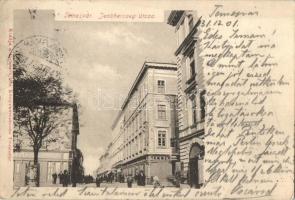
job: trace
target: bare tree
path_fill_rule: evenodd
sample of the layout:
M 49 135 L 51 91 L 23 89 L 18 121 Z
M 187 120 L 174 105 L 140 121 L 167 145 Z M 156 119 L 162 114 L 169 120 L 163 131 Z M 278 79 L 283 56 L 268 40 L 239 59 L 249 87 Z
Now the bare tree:
M 14 77 L 13 81 L 14 85 L 14 124 L 18 126 L 23 131 L 14 131 L 14 134 L 26 134 L 29 136 L 31 144 L 33 148 L 34 156 L 34 165 L 38 165 L 38 154 L 45 140 L 47 142 L 56 142 L 57 137 L 50 137 L 61 124 L 65 123 L 65 122 L 62 116 L 65 110 L 66 109 L 72 106 L 73 99 L 71 90 L 63 86 L 63 81 L 60 72 L 53 70 L 49 67 L 40 63 L 31 63 L 31 66 L 27 66 L 25 57 L 19 52 L 14 53 Z M 37 177 L 37 185 L 38 187 L 39 177 Z

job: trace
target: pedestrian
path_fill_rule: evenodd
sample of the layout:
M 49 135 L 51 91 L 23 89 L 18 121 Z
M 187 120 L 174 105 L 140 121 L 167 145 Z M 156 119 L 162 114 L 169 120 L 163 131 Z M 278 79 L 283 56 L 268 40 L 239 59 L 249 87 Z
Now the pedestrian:
M 138 171 L 135 172 L 134 180 L 136 181 L 137 185 L 140 185 L 140 183 Z
M 178 169 L 175 173 L 175 185 L 176 187 L 180 187 L 181 179 L 181 173 Z
M 76 171 L 73 171 L 71 175 L 71 177 L 72 187 L 76 187 L 77 183 L 77 175 Z
M 100 187 L 100 183 L 101 181 L 99 175 L 97 175 L 96 180 L 96 186 L 99 187 Z
M 142 185 L 141 184 L 141 178 L 139 174 L 136 176 L 136 181 L 138 186 Z
M 188 169 L 187 174 L 187 184 L 191 187 L 192 187 L 192 183 L 190 173 L 190 169 Z
M 131 174 L 129 174 L 127 178 L 127 184 L 128 188 L 131 188 L 132 186 L 133 179 Z
M 153 184 L 154 188 L 156 188 L 161 187 L 161 186 L 158 176 L 154 176 L 153 179 Z
M 59 184 L 62 184 L 63 180 L 62 182 L 62 171 L 60 171 L 60 173 L 58 175 L 59 180 Z
M 112 172 L 111 171 L 109 175 L 110 181 L 110 183 L 112 183 L 114 179 L 114 173 Z
M 139 174 L 139 185 L 141 186 L 145 186 L 145 178 L 146 178 L 144 173 L 142 169 Z
M 62 182 L 63 186 L 63 187 L 67 187 L 69 183 L 69 178 L 68 171 L 66 170 L 64 170 L 64 172 L 62 176 L 63 184 Z
M 121 176 L 121 182 L 124 183 L 125 183 L 125 175 L 123 173 Z
M 122 174 L 122 183 L 125 183 L 125 176 L 126 175 Z
M 53 184 L 56 184 L 57 176 L 56 172 L 55 174 L 54 172 L 52 175 L 53 180 Z

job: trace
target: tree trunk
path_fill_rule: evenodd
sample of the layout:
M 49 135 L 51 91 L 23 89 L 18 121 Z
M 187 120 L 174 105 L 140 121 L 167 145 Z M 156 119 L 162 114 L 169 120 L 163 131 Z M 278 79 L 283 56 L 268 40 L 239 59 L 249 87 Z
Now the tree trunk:
M 34 169 L 36 179 L 35 180 L 35 184 L 38 188 L 39 186 L 39 182 L 40 180 L 39 173 L 40 175 L 39 170 L 38 157 L 39 149 L 38 147 L 34 147 L 34 158 L 33 162 L 35 170 Z
M 33 162 L 34 160 L 34 165 L 37 165 L 38 163 L 38 157 L 39 149 L 34 147 L 34 158 Z

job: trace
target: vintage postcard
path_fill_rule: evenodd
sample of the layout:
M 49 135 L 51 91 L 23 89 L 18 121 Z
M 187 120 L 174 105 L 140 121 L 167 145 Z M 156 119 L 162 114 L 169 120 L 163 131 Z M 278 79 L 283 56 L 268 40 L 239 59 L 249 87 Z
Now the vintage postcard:
M 54 0 L 37 1 L 1 0 L 0 5 L 1 54 L 0 65 L 0 144 L 1 148 L 0 181 L 0 199 L 196 199 L 200 200 L 235 199 L 292 200 L 294 195 L 294 85 L 295 5 L 293 1 L 103 1 Z

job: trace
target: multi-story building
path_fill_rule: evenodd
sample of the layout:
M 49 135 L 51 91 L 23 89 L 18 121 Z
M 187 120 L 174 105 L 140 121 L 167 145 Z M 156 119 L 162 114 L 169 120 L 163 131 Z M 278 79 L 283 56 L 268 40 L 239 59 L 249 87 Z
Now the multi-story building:
M 177 76 L 176 71 L 177 69 L 176 64 L 151 62 L 145 62 L 131 88 L 112 127 L 112 133 L 113 139 L 106 151 L 101 160 L 101 165 L 96 172 L 100 174 L 105 173 L 111 165 L 113 171 L 117 171 L 126 176 L 129 175 L 135 176 L 136 173 L 142 170 L 145 174 L 147 183 L 150 183 L 151 177 L 156 176 L 162 181 L 166 181 L 174 173 L 176 162 L 178 158 L 177 153 L 177 137 L 176 124 L 177 120 L 176 101 L 176 80 Z
M 122 112 L 119 112 L 119 113 L 114 122 L 111 128 L 112 141 L 109 144 L 106 149 L 106 150 L 103 155 L 99 158 L 100 163 L 99 167 L 94 171 L 94 176 L 99 175 L 107 174 L 112 171 L 114 173 L 120 172 L 121 170 L 121 166 L 123 158 L 123 153 L 122 149 L 123 143 L 123 131 L 122 116 Z
M 176 94 L 176 72 L 177 68 L 175 64 L 151 62 L 145 62 L 130 90 L 122 106 L 122 123 L 118 126 L 122 127 L 122 146 L 123 158 L 121 164 L 123 174 L 127 175 L 129 174 L 134 175 L 141 170 L 145 173 L 148 183 L 153 176 L 158 176 L 161 181 L 166 181 L 168 177 L 172 175 L 175 162 L 177 158 L 174 154 L 176 150 L 170 140 L 176 137 Z
M 112 152 L 113 147 L 113 143 L 111 141 L 107 147 L 103 155 L 100 156 L 99 161 L 99 167 L 95 170 L 94 175 L 94 176 L 99 175 L 103 175 L 108 173 L 112 170 L 113 158 L 112 160 L 113 155 L 109 152 Z
M 123 117 L 122 112 L 119 112 L 119 113 L 114 122 L 111 128 L 112 128 L 112 149 L 110 153 L 111 155 L 111 161 L 112 169 L 114 169 L 116 177 L 114 178 L 118 179 L 118 176 L 121 175 L 121 169 L 123 158 L 123 133 L 124 129 L 123 124 Z
M 177 89 L 178 111 L 179 144 L 182 177 L 185 177 L 190 185 L 199 188 L 203 183 L 203 171 L 204 147 L 204 133 L 205 111 L 205 92 L 203 70 L 198 57 L 198 32 L 197 28 L 199 23 L 196 12 L 190 11 L 182 11 L 172 11 L 169 16 L 167 23 L 174 27 L 177 35 L 177 48 L 174 55 L 177 57 Z
M 38 156 L 39 170 L 39 182 L 40 186 L 47 186 L 53 184 L 53 179 L 52 175 L 55 173 L 58 174 L 66 170 L 67 170 L 72 180 L 77 179 L 81 176 L 80 171 L 83 170 L 81 164 L 82 161 L 76 159 L 83 159 L 80 150 L 77 149 L 77 137 L 79 133 L 79 129 L 78 112 L 76 104 L 65 109 L 60 117 L 63 121 L 58 128 L 57 128 L 44 140 Z M 34 154 L 31 140 L 23 127 L 19 124 L 15 123 L 14 130 L 14 165 L 13 178 L 14 186 L 24 186 L 27 184 L 26 180 L 30 177 L 29 168 L 33 163 Z

